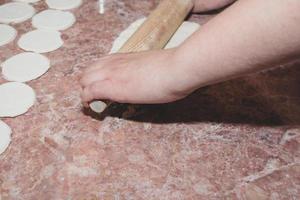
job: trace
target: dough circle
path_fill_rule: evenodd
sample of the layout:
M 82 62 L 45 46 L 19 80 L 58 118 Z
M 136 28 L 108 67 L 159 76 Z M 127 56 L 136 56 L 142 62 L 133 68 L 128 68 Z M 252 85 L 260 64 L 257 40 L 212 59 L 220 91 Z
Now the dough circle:
M 78 7 L 82 4 L 82 0 L 46 0 L 46 2 L 49 7 L 49 8 L 61 10 L 66 10 L 73 9 Z
M 5 79 L 9 81 L 24 82 L 30 81 L 38 78 L 48 71 L 50 67 L 50 62 L 48 58 L 40 54 L 29 52 L 25 52 L 16 55 L 8 59 L 4 62 L 1 65 L 2 69 L 2 73 Z
M 38 53 L 44 53 L 48 52 L 53 51 L 59 48 L 63 45 L 63 42 L 61 38 L 61 33 L 57 31 L 44 30 L 40 30 L 38 29 L 33 31 L 26 33 L 22 35 L 18 42 L 19 47 L 27 51 L 30 51 Z
M 13 41 L 17 35 L 17 31 L 12 27 L 8 25 L 4 24 L 0 24 L 0 36 L 1 34 L 0 41 L 0 46 L 6 45 L 7 44 Z
M 35 11 L 35 9 L 30 5 L 26 3 L 20 2 L 10 2 L 12 3 L 7 3 L 0 6 L 0 22 L 3 23 L 19 23 L 25 21 L 29 19 L 34 15 Z
M 41 0 L 14 0 L 16 1 L 28 3 L 35 3 Z
M 199 24 L 192 22 L 190 22 L 186 21 L 181 25 L 172 37 L 165 47 L 165 49 L 173 48 L 178 46 L 183 42 L 197 30 L 200 26 Z M 116 53 L 125 43 L 137 30 L 143 23 L 146 19 L 147 18 L 141 18 L 130 24 L 128 28 L 121 32 L 120 34 L 114 42 L 111 50 L 110 53 Z
M 0 120 L 0 154 L 4 153 L 5 151 L 8 147 L 11 141 L 11 133 L 12 133 L 11 129 L 7 124 Z
M 71 12 L 58 10 L 52 10 L 48 9 L 50 10 L 45 10 L 39 13 L 32 18 L 32 23 L 35 28 L 42 29 L 51 30 L 55 30 L 59 31 L 60 30 L 64 30 L 72 26 L 75 22 L 75 17 Z
M 29 86 L 23 83 L 15 82 L 9 82 L 1 85 L 0 86 L 0 92 L 1 96 L 0 101 L 0 117 L 15 117 L 25 113 L 30 109 L 30 107 L 34 105 L 35 99 L 36 99 L 34 90 Z

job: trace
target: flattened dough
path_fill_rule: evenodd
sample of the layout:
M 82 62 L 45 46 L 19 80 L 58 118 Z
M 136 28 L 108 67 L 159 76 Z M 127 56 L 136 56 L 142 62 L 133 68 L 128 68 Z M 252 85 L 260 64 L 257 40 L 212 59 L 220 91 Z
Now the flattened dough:
M 30 107 L 34 105 L 35 99 L 36 99 L 34 90 L 29 86 L 23 83 L 15 82 L 9 82 L 1 85 L 0 86 L 0 92 L 1 96 L 0 101 L 0 117 L 15 117 L 19 115 L 21 115 L 27 112 L 30 108 Z
M 53 51 L 59 48 L 63 45 L 63 42 L 61 38 L 61 33 L 57 31 L 44 30 L 40 30 L 38 29 L 33 31 L 23 34 L 25 35 L 22 35 L 18 42 L 19 47 L 27 51 L 30 51 L 38 53 L 44 53 L 48 52 Z
M 12 132 L 10 127 L 7 124 L 0 120 L 0 154 L 4 153 L 5 151 L 8 147 L 11 141 L 11 132 Z
M 35 11 L 35 9 L 30 5 L 26 3 L 20 2 L 10 2 L 12 3 L 7 3 L 0 6 L 0 23 L 19 23 L 25 21 L 29 19 L 34 15 Z
M 191 22 L 185 21 L 179 28 L 172 37 L 165 47 L 165 49 L 168 49 L 176 47 L 183 43 L 186 39 L 199 29 L 200 25 L 194 22 Z
M 76 20 L 74 15 L 71 12 L 58 10 L 54 10 L 48 9 L 50 10 L 45 10 L 39 13 L 32 18 L 32 23 L 35 28 L 43 29 L 48 30 L 55 30 L 59 31 L 60 30 L 64 30 L 70 27 L 74 24 Z
M 165 48 L 166 49 L 172 48 L 177 46 L 181 44 L 183 42 L 191 35 L 201 26 L 197 23 L 185 21 L 182 25 L 181 25 L 173 36 L 167 44 Z M 143 23 L 146 19 L 147 18 L 141 18 L 132 23 L 129 27 L 122 32 L 120 34 L 118 37 L 113 43 L 112 49 L 111 49 L 110 53 L 116 53 L 123 45 L 135 32 Z
M 49 7 L 49 8 L 61 10 L 66 10 L 73 9 L 78 7 L 82 4 L 82 0 L 46 0 L 46 2 Z
M 25 52 L 16 55 L 6 60 L 6 61 L 1 64 L 3 77 L 7 80 L 9 81 L 24 82 L 30 81 L 38 78 L 48 71 L 48 70 L 50 66 L 50 62 L 48 58 L 40 54 L 36 53 L 29 52 Z
M 7 44 L 13 41 L 17 35 L 17 31 L 12 27 L 8 25 L 4 24 L 0 24 L 0 46 L 6 45 Z

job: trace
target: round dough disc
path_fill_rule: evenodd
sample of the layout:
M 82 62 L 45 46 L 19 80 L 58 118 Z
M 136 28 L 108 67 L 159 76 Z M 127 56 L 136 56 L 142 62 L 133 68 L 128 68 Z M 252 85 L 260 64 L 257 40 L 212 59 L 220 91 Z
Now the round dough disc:
M 176 47 L 180 45 L 183 42 L 197 30 L 200 26 L 199 24 L 192 22 L 184 22 L 178 29 L 170 40 L 165 47 L 165 49 Z M 146 19 L 147 18 L 141 18 L 132 23 L 129 27 L 122 32 L 120 34 L 116 40 L 114 42 L 111 50 L 110 53 L 116 53 L 125 43 L 136 31 L 143 23 Z
M 15 117 L 22 114 L 26 113 L 30 108 L 30 107 L 34 105 L 35 99 L 36 99 L 34 90 L 29 86 L 23 83 L 15 82 L 10 82 L 0 85 L 0 92 L 1 96 L 0 101 L 0 117 Z
M 40 54 L 29 52 L 25 52 L 16 55 L 8 59 L 1 65 L 2 67 L 2 73 L 5 79 L 9 81 L 24 82 L 25 82 L 36 79 L 43 75 L 43 74 L 47 72 L 50 66 L 50 62 L 48 58 Z
M 16 1 L 28 3 L 35 3 L 41 0 L 14 0 Z
M 9 43 L 14 40 L 17 35 L 17 31 L 12 27 L 8 25 L 4 24 L 0 24 L 0 36 L 1 34 L 0 41 L 0 46 L 2 46 Z
M 0 6 L 0 22 L 3 23 L 19 23 L 27 20 L 31 18 L 34 14 L 35 13 L 35 9 L 30 5 L 26 3 L 18 2 L 10 2 L 12 3 L 7 3 Z
M 0 120 L 0 154 L 4 153 L 7 148 L 9 145 L 11 141 L 11 131 L 12 133 L 11 129 L 7 124 Z
M 53 51 L 59 48 L 63 45 L 63 42 L 61 38 L 61 33 L 57 31 L 43 30 L 39 30 L 39 29 L 23 34 L 25 35 L 22 35 L 18 42 L 19 47 L 27 51 L 30 51 L 38 53 L 44 53 L 48 52 Z
M 35 28 L 50 30 L 64 30 L 70 27 L 75 23 L 75 19 L 74 15 L 70 12 L 66 11 L 54 10 L 45 10 L 35 15 L 32 19 L 32 23 Z
M 82 4 L 82 0 L 46 0 L 47 5 L 51 8 L 54 9 L 62 10 L 66 10 L 73 9 L 78 7 Z

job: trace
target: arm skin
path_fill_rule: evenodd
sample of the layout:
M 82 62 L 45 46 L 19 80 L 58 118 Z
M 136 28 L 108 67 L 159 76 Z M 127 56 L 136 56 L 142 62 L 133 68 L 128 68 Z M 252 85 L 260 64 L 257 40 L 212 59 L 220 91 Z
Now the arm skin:
M 194 0 L 194 5 L 193 12 L 198 13 L 205 12 L 221 8 L 235 1 L 236 0 Z
M 184 63 L 188 70 L 194 70 L 197 77 L 197 86 L 202 86 L 226 80 L 249 73 L 255 72 L 293 59 L 300 55 L 300 0 L 240 0 L 208 23 L 199 31 L 186 41 L 177 51 L 183 61 L 188 61 L 188 64 Z M 186 54 L 193 49 L 193 54 Z
M 258 71 L 295 58 L 300 55 L 300 0 L 240 0 L 207 23 L 180 46 L 174 49 L 124 54 L 116 54 L 103 57 L 83 74 L 81 84 L 83 89 L 82 96 L 83 103 L 98 99 L 108 99 L 124 103 L 162 103 L 171 102 L 183 98 L 201 87 Z M 226 2 L 232 2 L 224 0 L 220 5 Z

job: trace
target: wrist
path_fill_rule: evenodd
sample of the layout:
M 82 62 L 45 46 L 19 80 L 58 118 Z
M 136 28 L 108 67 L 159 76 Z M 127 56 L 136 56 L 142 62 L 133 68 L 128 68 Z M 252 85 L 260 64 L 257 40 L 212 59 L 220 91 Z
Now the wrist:
M 199 82 L 199 76 L 197 75 L 199 70 L 198 68 L 197 59 L 193 59 L 194 55 L 192 54 L 190 50 L 186 50 L 183 46 L 178 46 L 180 47 L 173 48 L 171 54 L 170 60 L 167 62 L 169 63 L 168 70 L 170 73 L 172 70 L 172 77 L 174 77 L 176 82 L 172 84 L 176 85 L 176 92 L 179 93 L 185 93 L 186 95 L 192 92 L 196 89 L 200 87 Z

